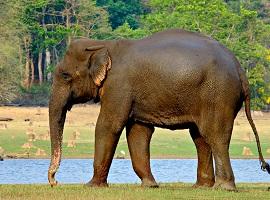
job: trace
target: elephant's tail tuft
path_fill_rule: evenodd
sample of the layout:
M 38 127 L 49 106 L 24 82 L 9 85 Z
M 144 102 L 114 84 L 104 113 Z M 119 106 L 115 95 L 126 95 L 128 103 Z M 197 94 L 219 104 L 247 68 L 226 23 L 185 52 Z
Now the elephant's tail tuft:
M 267 171 L 270 175 L 270 167 L 268 163 L 267 162 L 263 162 L 265 163 L 262 163 L 261 168 L 263 171 Z
M 243 95 L 244 93 L 245 110 L 246 116 L 252 129 L 255 136 L 258 151 L 259 155 L 259 159 L 261 164 L 261 168 L 263 171 L 267 171 L 270 175 L 270 168 L 269 164 L 265 161 L 262 154 L 260 142 L 257 130 L 251 115 L 250 104 L 250 93 L 248 80 L 246 76 L 244 71 L 241 68 L 239 64 L 238 71 L 242 87 Z

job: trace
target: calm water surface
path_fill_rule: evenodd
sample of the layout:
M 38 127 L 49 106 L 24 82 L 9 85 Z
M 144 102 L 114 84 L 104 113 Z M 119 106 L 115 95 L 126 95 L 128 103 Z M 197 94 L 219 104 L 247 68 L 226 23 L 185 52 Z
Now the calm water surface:
M 46 159 L 11 159 L 0 162 L 0 184 L 24 184 L 47 183 L 47 172 L 50 160 Z M 196 180 L 197 159 L 176 159 L 178 160 L 171 159 L 167 160 L 153 159 L 151 162 L 152 171 L 155 177 L 157 182 L 183 182 L 194 183 Z M 93 173 L 93 159 L 63 159 L 56 177 L 59 183 L 85 183 L 89 181 Z M 244 160 L 238 159 L 236 160 L 231 160 L 235 176 L 236 182 L 270 182 L 270 175 L 260 170 L 259 160 Z M 140 183 L 140 181 L 133 170 L 130 160 L 119 160 L 113 160 L 108 179 L 108 183 Z

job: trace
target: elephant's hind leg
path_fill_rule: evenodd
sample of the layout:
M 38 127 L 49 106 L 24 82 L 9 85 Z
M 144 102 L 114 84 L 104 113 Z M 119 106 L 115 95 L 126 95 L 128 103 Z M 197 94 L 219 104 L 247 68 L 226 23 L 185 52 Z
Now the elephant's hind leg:
M 200 186 L 207 187 L 211 187 L 214 185 L 215 181 L 214 170 L 213 165 L 213 161 L 211 147 L 207 144 L 205 140 L 201 135 L 197 127 L 195 125 L 190 128 L 190 134 L 195 144 L 197 151 L 198 159 L 197 176 L 197 180 L 193 187 L 202 187 Z
M 215 181 L 214 188 L 220 188 L 232 191 L 236 190 L 234 175 L 232 169 L 229 156 L 229 147 L 233 126 L 233 115 L 228 115 L 229 111 L 227 111 L 226 115 L 217 114 L 210 119 L 212 120 L 205 120 L 209 123 L 204 130 L 201 131 L 205 134 L 207 143 L 210 145 L 214 157 L 215 165 L 215 177 L 216 177 Z
M 155 180 L 152 174 L 150 166 L 150 152 L 149 147 L 151 138 L 154 131 L 154 127 L 145 125 L 144 124 L 134 123 L 129 123 L 126 128 L 127 132 L 127 137 L 128 145 L 132 162 L 132 163 L 134 170 L 142 182 L 142 186 L 151 187 L 158 187 L 158 185 Z

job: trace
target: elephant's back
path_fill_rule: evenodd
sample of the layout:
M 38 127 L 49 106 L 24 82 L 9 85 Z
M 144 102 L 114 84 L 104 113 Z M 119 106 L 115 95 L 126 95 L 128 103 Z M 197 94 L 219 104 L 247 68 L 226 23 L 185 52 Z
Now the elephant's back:
M 184 49 L 195 50 L 197 49 L 198 51 L 203 50 L 211 50 L 207 47 L 219 46 L 219 42 L 215 40 L 210 37 L 203 35 L 199 33 L 192 32 L 180 29 L 172 29 L 164 31 L 156 33 L 152 35 L 142 39 L 138 40 L 133 43 L 135 47 L 139 49 L 144 48 L 166 48 L 175 46 L 176 47 Z
M 210 38 L 184 31 L 174 30 L 160 33 L 136 42 L 135 41 L 130 59 L 132 63 L 129 68 L 129 79 L 136 108 L 134 112 L 139 113 L 143 110 L 160 110 L 157 118 L 161 118 L 169 113 L 173 113 L 177 116 L 185 116 L 190 113 L 200 113 L 200 104 L 209 105 L 223 101 L 230 105 L 238 103 L 241 95 L 241 86 L 237 68 L 237 60 L 231 52 L 214 40 Z
M 129 52 L 134 59 L 138 59 L 144 61 L 151 60 L 152 63 L 154 59 L 155 60 L 163 64 L 166 63 L 168 68 L 170 67 L 176 71 L 180 64 L 183 67 L 192 67 L 190 66 L 198 67 L 202 67 L 206 63 L 214 61 L 221 64 L 223 68 L 229 66 L 234 67 L 233 58 L 234 60 L 234 55 L 232 54 L 224 47 L 217 41 L 209 37 L 200 34 L 179 29 L 174 29 L 165 31 L 153 34 L 153 35 L 140 40 L 134 41 L 130 48 Z M 225 58 L 226 62 L 223 62 Z M 224 63 L 228 65 L 224 66 Z
M 128 51 L 127 56 L 132 64 L 130 66 L 132 73 L 147 74 L 154 74 L 157 76 L 165 76 L 170 77 L 172 81 L 185 79 L 200 83 L 204 80 L 214 78 L 219 80 L 226 78 L 225 82 L 228 81 L 235 82 L 239 81 L 239 77 L 237 68 L 239 64 L 234 55 L 225 47 L 217 41 L 205 36 L 199 34 L 178 29 L 174 29 L 154 34 L 141 40 L 135 41 Z

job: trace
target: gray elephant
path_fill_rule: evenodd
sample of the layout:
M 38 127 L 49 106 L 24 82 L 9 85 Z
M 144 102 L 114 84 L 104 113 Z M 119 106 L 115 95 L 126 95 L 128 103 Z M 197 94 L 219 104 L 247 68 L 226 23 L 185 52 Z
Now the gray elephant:
M 235 190 L 235 182 L 229 156 L 229 146 L 235 117 L 244 103 L 247 117 L 255 135 L 262 169 L 270 172 L 269 166 L 265 161 L 262 155 L 258 135 L 250 113 L 250 95 L 248 81 L 236 58 L 229 50 L 213 39 L 194 33 L 182 30 L 167 30 L 140 40 L 98 41 L 87 39 L 77 39 L 71 43 L 63 59 L 56 68 L 49 105 L 49 117 L 51 140 L 51 162 L 48 173 L 49 182 L 52 186 L 56 184 L 54 176 L 60 164 L 63 127 L 67 110 L 71 109 L 73 104 L 86 102 L 92 99 L 96 102 L 100 101 L 101 107 L 95 130 L 94 174 L 92 180 L 86 185 L 93 186 L 107 186 L 107 177 L 114 153 L 122 131 L 126 126 L 128 145 L 134 170 L 140 178 L 144 186 L 158 186 L 151 172 L 150 165 L 149 144 L 155 127 L 173 129 L 189 129 L 192 138 L 196 146 L 198 157 L 197 181 L 195 186 L 219 187 L 229 190 Z M 215 162 L 215 173 L 214 171 L 212 154 Z

